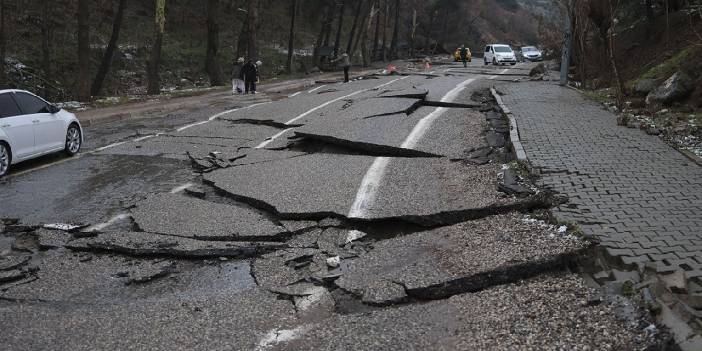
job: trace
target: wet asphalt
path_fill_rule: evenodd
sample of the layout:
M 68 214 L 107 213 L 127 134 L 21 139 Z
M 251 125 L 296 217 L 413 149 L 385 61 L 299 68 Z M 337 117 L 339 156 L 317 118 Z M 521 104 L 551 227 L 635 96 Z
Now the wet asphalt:
M 540 197 L 517 198 L 497 189 L 503 164 L 511 160 L 507 149 L 490 145 L 485 137 L 489 122 L 480 107 L 491 106 L 473 93 L 491 86 L 491 79 L 524 78 L 530 65 L 494 67 L 475 61 L 466 69 L 455 63 L 438 64 L 429 72 L 400 67 L 405 75 L 375 76 L 347 83 L 311 88 L 287 99 L 280 96 L 233 97 L 230 105 L 183 110 L 164 116 L 113 122 L 87 128 L 83 152 L 77 157 L 50 156 L 18 165 L 0 186 L 0 349 L 86 349 L 232 350 L 307 349 L 507 349 L 518 345 L 533 349 L 570 348 L 610 341 L 613 347 L 641 346 L 639 335 L 616 321 L 607 306 L 587 307 L 579 302 L 594 294 L 564 268 L 587 246 L 576 238 L 556 232 L 552 226 L 524 221 L 523 209 L 548 206 Z M 584 331 L 568 333 L 570 316 L 558 314 L 562 298 L 543 294 L 550 286 L 579 296 L 565 309 L 611 333 L 594 341 Z M 537 324 L 504 311 L 508 299 L 526 295 L 537 300 L 546 321 Z M 40 229 L 41 225 L 59 223 L 81 225 L 71 230 Z M 471 104 L 475 107 L 430 107 L 426 101 Z M 526 332 L 512 333 L 515 324 L 523 324 Z M 491 295 L 491 288 L 499 298 L 482 299 L 478 294 Z M 475 163 L 475 153 L 492 154 Z M 482 316 L 472 321 L 480 331 L 465 324 L 476 315 Z

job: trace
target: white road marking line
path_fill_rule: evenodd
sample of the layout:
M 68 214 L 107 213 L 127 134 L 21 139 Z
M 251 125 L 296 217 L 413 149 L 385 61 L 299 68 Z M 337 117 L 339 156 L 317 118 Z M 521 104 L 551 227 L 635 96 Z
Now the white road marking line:
M 290 98 L 294 97 L 302 93 L 303 92 L 297 92 L 288 96 Z
M 174 188 L 168 193 L 172 194 L 176 194 L 181 192 L 190 187 L 194 185 L 194 184 L 190 182 Z
M 204 121 L 197 122 L 181 127 L 176 129 L 177 132 L 180 132 L 187 129 L 197 126 L 205 124 L 210 122 L 210 120 L 206 120 Z
M 154 137 L 158 135 L 154 134 L 151 134 L 153 135 L 148 135 L 138 138 L 135 139 L 131 142 L 138 142 Z
M 264 148 L 276 139 L 278 138 L 287 132 L 293 129 L 294 128 L 288 128 L 276 134 L 262 142 L 255 147 L 256 149 L 260 149 Z
M 110 219 L 106 222 L 101 223 L 93 225 L 85 229 L 84 231 L 89 232 L 96 231 L 100 231 L 109 226 L 119 221 L 129 218 L 131 218 L 131 215 L 127 213 L 123 213 L 115 216 Z
M 108 149 L 125 144 L 128 142 L 126 141 L 121 141 L 123 142 L 119 142 L 111 144 L 96 149 L 92 152 L 99 152 Z
M 367 211 L 375 201 L 380 185 L 390 159 L 389 157 L 377 157 L 363 178 L 355 199 L 349 211 L 348 218 L 363 218 L 367 213 Z M 402 148 L 414 148 L 424 135 L 434 121 L 449 109 L 443 107 L 439 107 L 419 121 L 401 145 Z M 465 88 L 476 80 L 474 77 L 459 84 L 453 89 L 443 96 L 440 101 L 445 102 L 450 102 L 456 98 Z
M 322 88 L 328 86 L 325 84 L 323 85 L 321 85 L 308 91 L 307 93 L 310 94 Z
M 376 86 L 376 87 L 359 90 L 347 95 L 328 101 L 307 111 L 288 121 L 284 124 L 289 125 L 309 115 L 314 112 L 327 106 L 331 104 L 356 95 L 365 92 L 381 88 L 396 82 L 402 80 L 409 78 L 409 76 L 405 76 L 405 77 L 394 79 L 386 83 Z M 278 133 L 259 144 L 254 148 L 260 149 L 265 147 L 278 138 L 284 134 L 292 128 L 289 128 Z

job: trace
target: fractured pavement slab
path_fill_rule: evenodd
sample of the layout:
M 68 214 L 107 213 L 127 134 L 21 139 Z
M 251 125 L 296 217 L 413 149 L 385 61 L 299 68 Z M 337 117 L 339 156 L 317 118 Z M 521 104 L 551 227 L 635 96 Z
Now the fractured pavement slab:
M 106 232 L 94 237 L 77 239 L 67 243 L 65 247 L 72 250 L 81 252 L 104 252 L 137 257 L 166 257 L 182 259 L 224 258 L 244 258 L 253 257 L 269 251 L 286 248 L 285 244 L 274 242 L 239 242 L 205 241 L 187 238 L 162 235 L 144 232 Z
M 159 136 L 136 142 L 130 142 L 101 151 L 97 154 L 104 155 L 154 156 L 184 160 L 187 159 L 187 153 L 195 154 L 198 153 L 202 154 L 212 152 L 234 153 L 241 147 L 251 142 L 249 139 L 227 139 L 184 137 L 177 137 Z
M 556 235 L 549 228 L 523 222 L 518 214 L 500 215 L 375 242 L 372 250 L 360 254 L 358 258 L 346 259 L 348 270 L 334 283 L 338 286 L 372 304 L 387 304 L 408 298 L 439 299 L 462 293 L 479 291 L 491 286 L 513 282 L 550 271 L 564 270 L 568 262 L 575 259 L 579 251 L 587 245 L 583 242 L 568 236 Z
M 313 154 L 297 157 L 246 165 L 213 171 L 204 175 L 204 181 L 240 200 L 279 214 L 284 219 L 320 219 L 329 216 L 345 216 L 353 201 L 362 178 L 366 171 L 374 161 L 374 157 L 325 154 Z
M 285 228 L 273 222 L 261 213 L 249 208 L 216 203 L 191 197 L 174 194 L 157 194 L 137 203 L 132 215 L 139 228 L 147 232 L 206 240 L 267 240 L 279 240 L 288 232 Z
M 353 217 L 360 220 L 401 219 L 424 225 L 448 224 L 511 210 L 539 208 L 547 205 L 542 198 L 531 198 L 520 200 L 507 197 L 497 189 L 499 167 L 495 165 L 475 166 L 437 158 L 385 158 L 387 164 L 375 194 L 358 193 L 363 179 L 376 158 L 366 156 L 323 154 L 311 154 L 293 158 L 218 170 L 204 175 L 204 181 L 236 199 L 277 214 L 283 219 L 321 219 L 325 217 L 346 217 L 354 206 Z M 363 201 L 357 201 L 357 195 L 362 197 Z
M 328 350 L 539 350 L 610 349 L 614 350 L 645 349 L 649 346 L 645 331 L 621 322 L 615 311 L 620 306 L 615 303 L 604 303 L 594 306 L 587 305 L 587 297 L 596 295 L 597 291 L 587 287 L 577 275 L 563 273 L 546 275 L 513 284 L 495 287 L 476 293 L 458 295 L 448 299 L 373 310 L 362 313 L 338 315 L 313 323 L 301 323 L 294 329 L 300 331 L 296 338 L 274 345 L 271 350 L 323 349 Z

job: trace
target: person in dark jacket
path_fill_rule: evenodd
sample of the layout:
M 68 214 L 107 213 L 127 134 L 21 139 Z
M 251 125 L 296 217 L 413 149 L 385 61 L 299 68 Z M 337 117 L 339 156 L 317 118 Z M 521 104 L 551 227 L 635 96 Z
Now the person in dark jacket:
M 468 51 L 464 44 L 462 45 L 460 49 L 460 57 L 462 62 L 464 66 L 464 68 L 467 68 L 467 63 Z
M 349 70 L 351 66 L 351 63 L 349 55 L 345 52 L 343 52 L 342 55 L 335 59 L 331 60 L 332 63 L 340 62 L 340 64 L 343 68 L 344 72 L 344 82 L 347 83 L 349 82 Z
M 250 60 L 241 68 L 240 75 L 240 79 L 244 80 L 245 90 L 245 94 L 251 93 L 254 94 L 256 93 L 256 82 L 258 78 L 258 71 L 257 66 Z

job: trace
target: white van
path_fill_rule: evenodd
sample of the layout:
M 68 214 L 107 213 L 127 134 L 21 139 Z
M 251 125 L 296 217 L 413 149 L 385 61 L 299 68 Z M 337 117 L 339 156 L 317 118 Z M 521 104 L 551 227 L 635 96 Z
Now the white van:
M 484 64 L 487 65 L 491 62 L 495 65 L 508 63 L 511 65 L 515 65 L 517 62 L 515 54 L 509 45 L 499 44 L 491 44 L 486 46 L 484 56 Z

